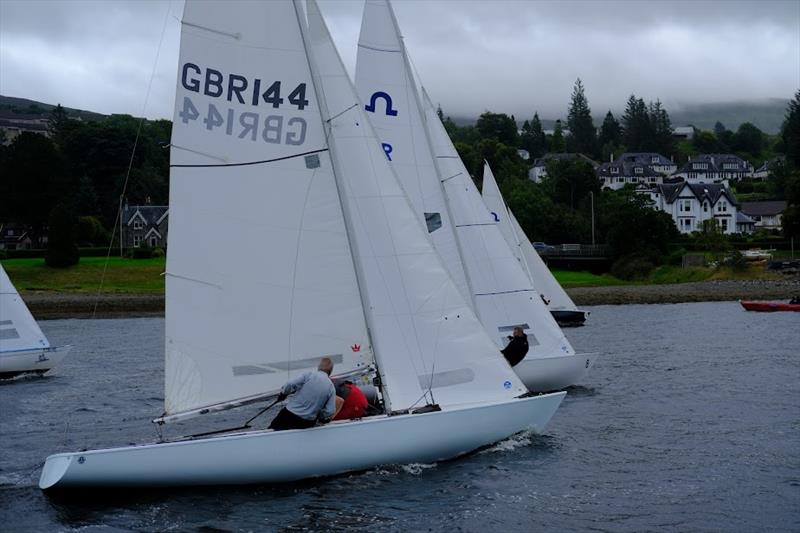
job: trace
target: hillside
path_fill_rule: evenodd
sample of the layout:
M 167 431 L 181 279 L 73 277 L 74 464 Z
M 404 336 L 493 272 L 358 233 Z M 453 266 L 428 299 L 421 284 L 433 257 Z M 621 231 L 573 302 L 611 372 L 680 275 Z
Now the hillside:
M 26 114 L 31 115 L 46 114 L 56 107 L 56 104 L 49 104 L 23 98 L 13 97 L 0 95 L 0 113 L 7 114 Z M 74 109 L 65 107 L 67 114 L 71 117 L 78 117 L 85 121 L 101 120 L 107 116 L 102 114 L 89 111 Z

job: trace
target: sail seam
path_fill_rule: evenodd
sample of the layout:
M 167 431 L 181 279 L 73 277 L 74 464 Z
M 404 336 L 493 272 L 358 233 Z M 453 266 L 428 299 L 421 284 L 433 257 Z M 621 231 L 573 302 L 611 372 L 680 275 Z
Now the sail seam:
M 285 160 L 316 154 L 328 151 L 328 147 L 322 149 L 314 150 L 302 153 L 265 160 L 254 161 L 250 162 L 234 163 L 208 164 L 174 164 L 170 165 L 170 168 L 196 168 L 219 167 L 228 167 L 249 166 L 263 164 Z
M 375 47 L 366 45 L 360 43 L 359 42 L 358 47 L 368 49 L 370 50 L 382 52 L 401 53 L 401 50 L 397 49 L 392 49 Z
M 463 227 L 480 226 L 494 226 L 497 224 L 495 223 L 474 223 L 472 224 L 466 224 L 456 225 L 457 228 Z
M 535 289 L 516 289 L 518 290 L 499 291 L 495 292 L 483 293 L 476 293 L 475 296 L 485 296 L 496 295 L 509 294 L 527 292 L 535 292 Z

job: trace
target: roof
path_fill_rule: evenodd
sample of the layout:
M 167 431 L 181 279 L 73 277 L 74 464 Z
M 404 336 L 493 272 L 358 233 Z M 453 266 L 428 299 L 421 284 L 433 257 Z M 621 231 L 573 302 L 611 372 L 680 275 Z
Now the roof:
M 669 184 L 659 184 L 654 186 L 655 191 L 661 193 L 664 197 L 666 203 L 673 203 L 684 189 L 685 186 L 692 195 L 700 201 L 708 200 L 711 205 L 715 205 L 721 197 L 725 196 L 731 204 L 737 205 L 737 202 L 731 190 L 723 184 L 718 183 L 710 184 L 674 183 Z
M 168 206 L 156 206 L 152 205 L 134 206 L 126 206 L 123 208 L 122 219 L 124 224 L 129 224 L 132 220 L 136 213 L 138 211 L 144 219 L 145 223 L 149 225 L 157 225 L 161 218 L 168 210 Z
M 707 171 L 712 172 L 717 172 L 723 170 L 736 170 L 744 172 L 749 171 L 749 163 L 738 156 L 734 154 L 725 154 L 714 153 L 710 154 L 701 154 L 691 159 L 679 169 L 675 173 L 681 173 L 693 171 L 692 163 L 707 163 L 708 167 Z M 736 165 L 737 169 L 723 169 L 722 165 L 727 163 L 732 163 Z
M 787 203 L 786 201 L 781 200 L 779 201 L 764 201 L 742 202 L 740 209 L 741 211 L 750 216 L 772 216 L 780 214 L 786 209 Z
M 650 164 L 646 164 L 639 162 L 629 161 L 618 159 L 616 161 L 603 163 L 597 170 L 597 175 L 600 177 L 624 176 L 643 177 L 659 177 L 662 175 L 654 170 Z M 617 171 L 612 173 L 612 169 L 617 169 Z M 642 169 L 637 173 L 636 168 Z
M 596 169 L 599 165 L 596 161 L 581 153 L 546 153 L 543 157 L 535 159 L 533 166 L 536 167 L 544 167 L 548 161 L 554 160 L 569 161 L 579 159 L 587 162 L 592 165 L 592 167 Z
M 736 216 L 736 223 L 739 224 L 755 224 L 755 221 L 747 215 L 740 210 L 738 210 Z
M 629 153 L 622 153 L 614 162 L 625 161 L 648 165 L 675 165 L 675 163 L 668 158 L 658 153 L 650 152 L 633 152 Z M 656 162 L 652 162 L 655 157 Z

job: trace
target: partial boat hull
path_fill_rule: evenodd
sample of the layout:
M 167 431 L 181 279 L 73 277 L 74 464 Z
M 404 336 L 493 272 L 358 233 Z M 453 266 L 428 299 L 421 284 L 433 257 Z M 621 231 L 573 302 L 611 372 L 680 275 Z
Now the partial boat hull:
M 598 357 L 598 353 L 590 353 L 548 357 L 525 358 L 513 368 L 528 389 L 534 392 L 545 392 L 561 390 L 569 386 L 576 385 L 583 379 Z
M 73 346 L 70 345 L 55 347 L 0 352 L 0 379 L 8 379 L 19 375 L 32 373 L 37 374 L 43 374 L 51 369 L 59 363 L 70 351 Z
M 567 393 L 562 392 L 497 403 L 457 408 L 421 414 L 373 417 L 356 421 L 334 423 L 305 430 L 274 431 L 265 430 L 192 440 L 53 455 L 47 458 L 38 484 L 43 490 L 73 487 L 123 487 L 246 484 L 285 482 L 367 469 L 383 464 L 398 464 L 439 461 L 459 456 L 527 429 L 541 432 Z
M 564 327 L 572 327 L 583 326 L 589 313 L 581 310 L 550 310 L 551 314 L 559 326 Z
M 741 305 L 748 311 L 770 312 L 787 311 L 800 311 L 800 304 L 793 304 L 782 302 L 758 301 L 740 301 Z

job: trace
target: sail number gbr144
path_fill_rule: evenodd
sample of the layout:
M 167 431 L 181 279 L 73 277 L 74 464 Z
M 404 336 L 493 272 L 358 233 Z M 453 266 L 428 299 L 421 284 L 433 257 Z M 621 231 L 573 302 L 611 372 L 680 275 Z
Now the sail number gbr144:
M 251 79 L 235 74 L 225 75 L 219 71 L 211 68 L 204 69 L 192 63 L 185 63 L 182 68 L 181 85 L 188 91 L 200 94 L 217 99 L 221 102 L 219 106 L 212 101 L 205 108 L 197 106 L 190 96 L 184 96 L 178 116 L 184 124 L 194 121 L 202 123 L 207 130 L 221 129 L 228 135 L 253 141 L 262 140 L 269 143 L 293 145 L 302 145 L 305 140 L 307 128 L 306 120 L 298 116 L 287 117 L 282 114 L 265 114 L 252 111 L 241 111 L 227 106 L 221 101 L 256 106 L 270 106 L 274 109 L 296 107 L 300 112 L 309 105 L 306 95 L 306 83 L 300 83 L 283 98 L 282 93 L 282 81 L 274 81 L 266 84 L 260 79 Z

